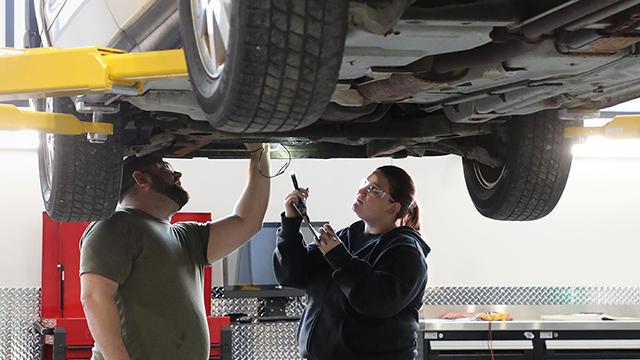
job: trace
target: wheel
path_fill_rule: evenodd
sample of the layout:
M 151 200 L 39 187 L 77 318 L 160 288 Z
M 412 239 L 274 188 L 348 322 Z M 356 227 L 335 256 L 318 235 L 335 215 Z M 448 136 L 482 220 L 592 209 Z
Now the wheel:
M 184 50 L 194 92 L 211 125 L 218 130 L 237 133 L 246 132 L 274 132 L 298 129 L 310 125 L 320 117 L 334 92 L 342 57 L 347 26 L 348 2 L 343 0 L 179 0 L 179 14 Z
M 481 214 L 491 219 L 515 221 L 526 221 L 539 219 L 550 213 L 558 203 L 566 184 L 572 163 L 571 142 L 563 136 L 565 123 L 559 119 L 556 112 L 546 111 L 510 120 L 506 125 L 503 134 L 481 138 L 478 145 L 485 147 L 489 152 L 502 158 L 504 164 L 498 168 L 492 168 L 473 160 L 463 159 L 464 176 L 468 191 L 475 206 Z
M 46 211 L 51 218 L 62 222 L 77 221 L 94 221 L 110 216 L 118 203 L 122 171 L 123 147 L 120 141 L 118 122 L 114 121 L 114 135 L 108 137 L 107 143 L 89 143 L 85 135 L 74 136 L 64 135 L 41 134 L 38 154 L 41 191 Z M 71 113 L 81 118 L 83 116 L 75 112 L 74 103 L 68 98 L 48 98 L 46 107 L 47 111 L 62 113 Z M 105 121 L 118 120 L 116 115 L 105 116 Z M 45 107 L 41 103 L 39 107 Z

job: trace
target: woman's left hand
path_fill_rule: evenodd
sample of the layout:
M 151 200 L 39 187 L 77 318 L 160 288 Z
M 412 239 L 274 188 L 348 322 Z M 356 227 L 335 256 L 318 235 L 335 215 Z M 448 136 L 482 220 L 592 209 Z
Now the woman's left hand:
M 320 235 L 319 239 L 315 241 L 315 243 L 323 254 L 326 254 L 337 246 L 342 243 L 340 239 L 332 228 L 329 224 L 325 224 L 319 229 Z

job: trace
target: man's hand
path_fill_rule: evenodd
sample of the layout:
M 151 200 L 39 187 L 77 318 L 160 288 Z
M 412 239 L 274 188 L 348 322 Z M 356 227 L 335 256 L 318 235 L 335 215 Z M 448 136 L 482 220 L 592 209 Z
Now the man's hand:
M 268 153 L 270 148 L 269 144 L 267 143 L 264 144 L 260 143 L 245 143 L 245 147 L 246 147 L 248 152 L 252 153 L 256 153 L 260 151 L 257 151 L 262 148 L 262 149 Z
M 270 176 L 270 147 L 268 143 L 261 144 L 259 143 L 246 143 L 245 146 L 250 154 L 250 177 L 257 176 L 263 178 Z

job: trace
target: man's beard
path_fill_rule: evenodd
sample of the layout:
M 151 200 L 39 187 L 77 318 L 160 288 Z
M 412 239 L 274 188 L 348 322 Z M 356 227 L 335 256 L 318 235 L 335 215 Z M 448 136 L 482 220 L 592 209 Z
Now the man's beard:
M 182 209 L 183 206 L 186 205 L 189 200 L 189 196 L 188 192 L 179 186 L 175 184 L 168 184 L 155 174 L 151 174 L 152 180 L 152 189 L 161 194 L 166 196 L 174 202 L 178 206 L 178 210 Z

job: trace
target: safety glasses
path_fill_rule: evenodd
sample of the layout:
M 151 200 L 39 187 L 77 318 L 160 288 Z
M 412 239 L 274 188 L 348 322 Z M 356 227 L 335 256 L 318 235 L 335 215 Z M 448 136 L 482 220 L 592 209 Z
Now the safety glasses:
M 363 178 L 360 183 L 359 190 L 364 190 L 367 194 L 372 196 L 376 198 L 382 199 L 386 197 L 392 202 L 394 202 L 394 200 L 383 190 L 374 184 L 369 183 L 368 179 L 367 178 Z

